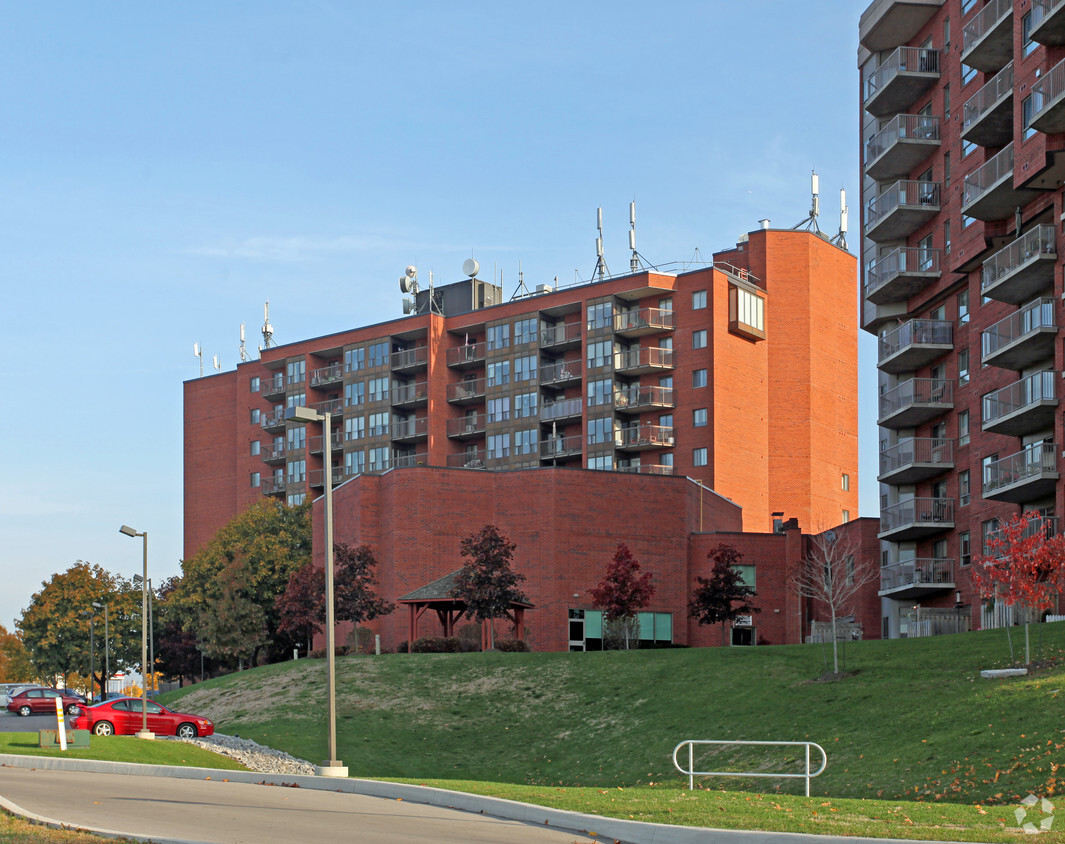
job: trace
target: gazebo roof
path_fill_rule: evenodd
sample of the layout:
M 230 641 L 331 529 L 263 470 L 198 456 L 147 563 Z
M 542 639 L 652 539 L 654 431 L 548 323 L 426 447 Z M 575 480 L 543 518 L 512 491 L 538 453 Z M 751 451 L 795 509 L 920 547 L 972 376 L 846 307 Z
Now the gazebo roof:
M 397 599 L 398 603 L 415 604 L 432 604 L 447 603 L 465 606 L 465 602 L 456 596 L 458 578 L 461 572 L 461 568 L 408 593 Z M 523 601 L 510 601 L 510 607 L 534 608 L 533 604 Z

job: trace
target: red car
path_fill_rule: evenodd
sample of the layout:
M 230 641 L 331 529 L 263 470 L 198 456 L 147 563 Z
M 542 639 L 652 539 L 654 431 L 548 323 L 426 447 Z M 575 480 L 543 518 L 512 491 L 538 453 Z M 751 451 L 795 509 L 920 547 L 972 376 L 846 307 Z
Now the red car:
M 60 697 L 63 702 L 63 708 L 69 714 L 75 714 L 85 703 L 81 696 L 70 692 L 47 688 L 30 688 L 10 697 L 7 706 L 8 711 L 17 713 L 21 716 L 28 716 L 32 714 L 54 714 L 56 710 L 55 699 Z
M 71 721 L 71 726 L 75 729 L 91 730 L 94 734 L 102 736 L 119 735 L 132 735 L 140 731 L 143 721 L 142 698 L 114 698 L 84 707 Z M 153 701 L 147 701 L 147 727 L 149 731 L 161 735 L 173 735 L 183 738 L 193 738 L 199 736 L 211 736 L 214 732 L 214 725 L 210 720 L 194 715 L 174 712 Z

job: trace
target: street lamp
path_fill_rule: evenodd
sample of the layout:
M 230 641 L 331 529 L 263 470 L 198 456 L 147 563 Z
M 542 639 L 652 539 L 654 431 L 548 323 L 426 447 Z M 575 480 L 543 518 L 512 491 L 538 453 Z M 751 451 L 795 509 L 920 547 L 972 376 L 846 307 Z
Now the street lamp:
M 327 685 L 328 711 L 328 758 L 318 769 L 319 776 L 348 777 L 348 770 L 337 757 L 336 738 L 335 648 L 334 565 L 333 539 L 331 412 L 320 413 L 308 407 L 297 406 L 285 409 L 285 421 L 312 422 L 321 422 L 323 426 L 323 448 L 325 507 L 325 578 Z
M 95 601 L 91 603 L 93 607 L 104 610 L 105 620 L 105 669 L 103 682 L 101 684 L 101 699 L 106 700 L 108 697 L 108 688 L 110 676 L 109 665 L 109 631 L 108 627 L 109 619 L 109 602 L 100 603 Z
M 90 656 L 89 679 L 89 695 L 90 699 L 94 699 L 92 690 L 94 681 L 95 658 L 94 653 L 94 624 L 95 614 L 93 610 L 85 610 L 80 613 L 81 617 L 90 617 Z
M 144 739 L 154 739 L 154 734 L 147 729 L 147 559 L 147 532 L 139 532 L 126 525 L 121 525 L 120 533 L 132 537 L 141 537 L 143 541 L 143 572 L 141 584 L 142 598 L 142 659 L 141 663 L 142 683 L 142 729 L 136 733 L 136 737 Z
M 148 609 L 148 642 L 149 648 L 148 659 L 148 663 L 152 680 L 152 688 L 157 691 L 155 680 L 154 639 L 154 625 L 153 614 L 154 596 L 150 577 L 147 581 Z M 138 574 L 134 574 L 133 581 L 135 585 L 143 582 L 142 576 Z

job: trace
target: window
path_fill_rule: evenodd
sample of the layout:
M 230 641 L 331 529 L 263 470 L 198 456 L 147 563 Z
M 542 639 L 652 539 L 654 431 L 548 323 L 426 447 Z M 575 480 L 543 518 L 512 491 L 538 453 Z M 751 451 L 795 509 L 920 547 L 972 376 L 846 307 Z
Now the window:
M 958 437 L 960 446 L 968 445 L 970 440 L 970 425 L 969 410 L 959 411 L 958 418 Z
M 610 416 L 605 418 L 589 419 L 587 427 L 587 436 L 589 444 L 605 443 L 613 441 L 613 420 Z
M 730 567 L 740 574 L 740 583 L 752 589 L 756 589 L 756 569 L 755 565 L 738 564 Z
M 944 234 L 944 254 L 949 255 L 951 248 L 951 225 L 949 220 L 945 220 L 943 228 Z
M 948 152 L 944 154 L 943 163 L 943 175 L 944 189 L 949 188 L 951 177 L 951 160 L 950 153 Z
M 587 365 L 589 369 L 612 365 L 613 345 L 612 341 L 598 341 L 587 344 Z
M 302 384 L 305 380 L 305 360 L 289 361 L 286 366 L 287 378 L 287 385 Z
M 382 401 L 388 398 L 390 381 L 386 375 L 381 377 L 373 378 L 367 380 L 368 390 L 368 398 L 370 402 L 375 402 Z
M 958 320 L 961 325 L 969 322 L 969 290 L 962 290 L 957 296 Z
M 613 328 L 612 324 L 613 310 L 611 301 L 587 306 L 587 326 L 590 330 L 594 329 Z
M 523 381 L 536 380 L 537 376 L 538 359 L 536 355 L 520 357 L 514 359 L 514 381 L 519 382 Z
M 959 351 L 957 358 L 958 362 L 958 377 L 959 385 L 963 385 L 969 382 L 969 349 L 963 349 Z
M 538 412 L 538 393 L 517 394 L 514 398 L 514 404 L 515 418 L 519 418 L 536 417 Z
M 943 92 L 943 110 L 945 118 L 949 118 L 951 105 L 950 87 L 949 83 L 944 85 Z
M 970 141 L 962 140 L 962 152 L 963 158 L 974 152 L 977 147 L 975 143 Z
M 510 380 L 510 360 L 503 360 L 489 363 L 486 368 L 487 378 L 487 387 L 509 384 Z
M 369 414 L 367 420 L 368 430 L 367 432 L 369 437 L 387 436 L 389 432 L 390 414 L 387 412 L 377 412 Z
M 253 424 L 260 424 L 260 410 L 257 408 L 252 408 L 250 411 L 250 422 Z
M 298 393 L 286 396 L 286 407 L 289 408 L 306 406 L 306 400 L 305 393 Z
M 944 52 L 948 52 L 951 45 L 950 16 L 944 18 L 943 28 L 944 36 Z
M 707 290 L 697 290 L 692 292 L 692 309 L 705 309 L 707 306 Z
M 514 433 L 514 448 L 515 454 L 536 454 L 538 450 L 538 438 L 539 432 L 536 428 L 532 429 L 521 430 Z
M 510 416 L 511 400 L 509 396 L 497 398 L 487 400 L 487 422 L 496 422 L 509 420 Z
M 372 344 L 367 347 L 367 364 L 369 368 L 384 366 L 388 364 L 389 360 L 389 341 L 384 341 Z
M 1036 134 L 1037 130 L 1030 125 L 1035 116 L 1042 109 L 1043 101 L 1043 96 L 1039 93 L 1033 93 L 1022 100 L 1022 115 L 1023 137 L 1026 140 L 1032 137 Z
M 1033 27 L 1033 12 L 1030 11 L 1023 16 L 1022 23 L 1023 56 L 1027 57 L 1037 48 L 1038 44 L 1033 41 L 1031 37 L 1031 31 Z
M 969 470 L 963 470 L 958 473 L 959 491 L 959 506 L 964 506 L 970 504 L 970 474 Z
M 706 329 L 700 329 L 692 331 L 692 349 L 701 349 L 706 347 L 707 343 L 707 333 Z
M 296 425 L 288 428 L 286 432 L 286 446 L 288 451 L 301 451 L 305 448 L 306 440 L 306 429 L 304 425 Z
M 354 417 L 345 417 L 344 424 L 344 436 L 346 441 L 362 440 L 365 436 L 365 417 L 361 415 Z
M 344 457 L 344 469 L 345 475 L 355 475 L 362 474 L 365 470 L 365 452 L 362 450 L 345 452 Z
M 345 385 L 345 391 L 344 402 L 345 406 L 357 406 L 365 403 L 365 383 L 362 381 L 350 383 Z
M 701 368 L 693 371 L 692 376 L 692 384 L 693 388 L 707 387 L 707 369 Z
M 250 442 L 250 456 L 256 456 L 260 454 L 261 445 L 260 441 L 256 439 Z
M 293 507 L 299 506 L 303 504 L 305 500 L 306 494 L 302 492 L 290 493 L 286 498 L 288 506 Z
M 705 427 L 708 423 L 708 413 L 707 408 L 697 408 L 693 410 L 693 427 Z
M 850 481 L 848 473 L 843 473 L 841 477 L 841 487 L 842 491 L 849 491 Z
M 971 217 L 967 215 L 963 214 L 961 220 L 962 218 L 962 225 L 963 229 L 968 227 L 975 222 L 975 218 Z
M 850 518 L 849 510 L 843 509 L 841 513 L 841 524 L 849 522 Z
M 962 567 L 970 565 L 971 559 L 971 546 L 970 531 L 959 532 L 959 560 Z
M 693 449 L 693 465 L 699 467 L 707 465 L 708 455 L 708 450 L 704 447 Z
M 603 379 L 594 381 L 588 382 L 587 403 L 589 407 L 597 406 L 611 403 L 613 398 L 613 383 L 611 379 Z
M 962 63 L 962 78 L 963 86 L 968 84 L 977 74 L 977 69 Z
M 587 464 L 587 468 L 597 470 L 611 471 L 614 469 L 612 456 L 608 455 L 602 456 L 588 457 Z
M 250 388 L 250 392 L 255 393 L 260 392 L 260 378 L 257 376 L 252 376 L 249 383 Z
M 358 348 L 345 351 L 344 356 L 344 366 L 345 372 L 359 371 L 365 368 L 365 348 Z
M 390 468 L 391 464 L 391 456 L 389 447 L 369 448 L 369 454 L 368 469 L 370 472 L 379 471 L 384 471 Z
M 306 460 L 298 460 L 287 463 L 287 483 L 304 483 L 306 479 Z
M 729 313 L 730 329 L 742 331 L 757 338 L 764 338 L 764 310 L 765 302 L 763 298 L 744 288 L 729 286 Z
M 509 347 L 510 343 L 510 325 L 508 323 L 489 327 L 486 332 L 486 348 L 489 350 L 499 349 Z
M 509 457 L 511 444 L 511 437 L 509 433 L 490 435 L 486 438 L 487 449 L 486 454 L 487 459 L 499 459 Z
M 261 477 L 259 472 L 252 472 L 250 475 L 250 485 L 252 488 L 256 488 L 260 487 Z
M 981 531 L 983 555 L 990 556 L 990 541 L 994 535 L 999 531 L 999 520 L 995 518 L 982 522 Z
M 993 464 L 998 461 L 998 454 L 995 453 L 982 458 L 982 482 L 985 487 L 989 485 L 993 478 Z
M 526 318 L 528 319 L 517 320 L 514 324 L 514 344 L 518 345 L 536 342 L 538 334 L 538 319 L 534 318 Z
M 961 11 L 963 15 L 972 9 L 975 4 L 976 0 L 962 0 Z

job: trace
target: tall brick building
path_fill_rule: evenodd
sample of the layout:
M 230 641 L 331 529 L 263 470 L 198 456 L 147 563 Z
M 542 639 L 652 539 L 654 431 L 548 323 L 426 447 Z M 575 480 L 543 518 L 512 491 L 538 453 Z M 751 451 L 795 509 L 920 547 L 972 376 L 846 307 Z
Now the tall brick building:
M 1063 0 L 876 0 L 861 16 L 859 58 L 863 160 L 863 328 L 878 337 L 882 563 L 885 633 L 912 636 L 917 619 L 948 615 L 960 604 L 974 628 L 1015 621 L 1005 607 L 982 608 L 970 585 L 970 561 L 1007 519 L 1032 510 L 1042 519 L 1032 530 L 1058 532 L 1063 490 L 1059 476 L 1063 437 L 1058 395 L 1063 365 L 1059 328 L 1064 279 L 1056 247 L 1065 215 L 1062 185 L 1065 169 L 1065 8 Z

